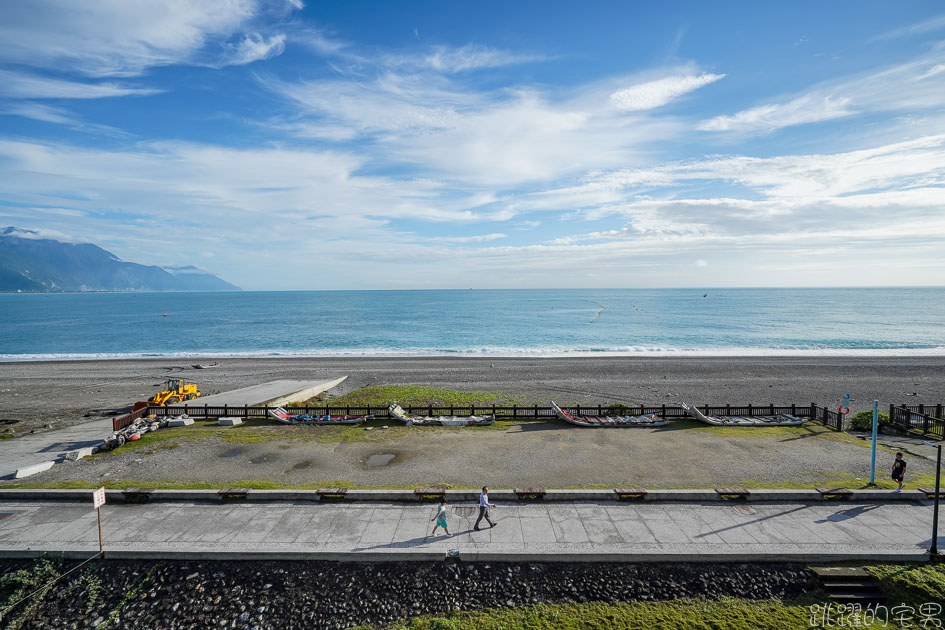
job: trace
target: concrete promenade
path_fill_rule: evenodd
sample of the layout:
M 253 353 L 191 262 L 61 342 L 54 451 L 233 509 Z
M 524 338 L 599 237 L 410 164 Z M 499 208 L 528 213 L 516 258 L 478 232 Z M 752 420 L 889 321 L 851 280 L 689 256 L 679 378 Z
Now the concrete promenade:
M 498 561 L 831 561 L 845 559 L 922 560 L 930 542 L 932 508 L 929 502 L 709 503 L 522 502 L 501 504 L 491 512 L 496 528 L 473 531 L 478 509 L 475 503 L 450 504 L 448 521 L 453 537 L 431 536 L 434 503 L 330 503 L 254 502 L 200 503 L 170 502 L 137 504 L 106 504 L 101 511 L 106 554 L 113 558 L 314 559 L 348 561 L 441 560 L 453 553 L 463 560 Z M 96 516 L 90 501 L 86 502 L 0 500 L 0 557 L 28 557 L 50 552 L 85 558 L 98 550 Z M 945 532 L 941 532 L 939 546 L 945 546 Z
M 11 439 L 0 441 L 0 478 L 12 477 L 19 470 L 28 472 L 32 466 L 37 468 L 38 473 L 44 465 L 51 466 L 70 452 L 88 448 L 86 455 L 91 453 L 91 448 L 101 444 L 102 440 L 112 432 L 112 419 L 108 418 L 84 423 L 52 431 L 27 435 Z
M 189 403 L 194 406 L 222 406 L 226 405 L 236 407 L 268 404 L 272 406 L 284 405 L 289 402 L 309 399 L 338 385 L 345 380 L 347 376 L 325 381 L 293 380 L 278 380 L 207 396 L 203 396 Z

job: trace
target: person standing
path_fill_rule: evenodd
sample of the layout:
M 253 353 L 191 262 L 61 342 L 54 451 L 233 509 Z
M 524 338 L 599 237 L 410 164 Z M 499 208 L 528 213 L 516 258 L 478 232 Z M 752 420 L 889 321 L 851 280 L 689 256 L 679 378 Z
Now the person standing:
M 898 482 L 899 486 L 895 492 L 899 492 L 902 490 L 904 483 L 904 476 L 907 464 L 903 457 L 902 452 L 897 452 L 892 471 L 892 479 Z
M 484 517 L 491 527 L 495 527 L 495 523 L 490 520 L 489 515 L 489 508 L 495 508 L 494 504 L 489 503 L 488 496 L 488 488 L 483 486 L 479 499 L 479 516 L 473 528 L 477 531 L 480 529 L 479 524 Z
M 431 536 L 435 534 L 438 527 L 442 527 L 448 537 L 452 537 L 448 530 L 446 518 L 446 514 L 447 510 L 445 497 L 440 502 L 437 513 L 431 521 L 436 521 Z

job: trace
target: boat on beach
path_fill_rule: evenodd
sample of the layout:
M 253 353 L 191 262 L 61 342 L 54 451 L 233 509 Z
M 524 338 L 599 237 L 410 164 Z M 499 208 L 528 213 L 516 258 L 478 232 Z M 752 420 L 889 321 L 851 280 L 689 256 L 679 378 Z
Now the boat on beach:
M 808 421 L 786 413 L 762 416 L 707 416 L 696 407 L 683 402 L 681 406 L 690 416 L 705 423 L 716 426 L 793 426 L 800 425 Z
M 269 410 L 269 414 L 275 419 L 283 424 L 298 425 L 351 425 L 358 424 L 374 417 L 374 414 L 357 416 L 358 415 L 328 415 L 306 414 L 291 414 L 285 409 L 281 407 Z
M 401 406 L 395 403 L 390 405 L 389 410 L 390 415 L 406 425 L 407 426 L 417 425 L 418 426 L 486 426 L 495 423 L 495 415 L 483 416 L 479 415 L 461 416 L 411 416 L 406 413 Z
M 571 424 L 583 427 L 609 428 L 628 427 L 650 427 L 667 425 L 668 421 L 655 414 L 649 414 L 637 416 L 630 415 L 622 416 L 575 416 L 565 411 L 552 400 L 551 405 L 557 417 Z

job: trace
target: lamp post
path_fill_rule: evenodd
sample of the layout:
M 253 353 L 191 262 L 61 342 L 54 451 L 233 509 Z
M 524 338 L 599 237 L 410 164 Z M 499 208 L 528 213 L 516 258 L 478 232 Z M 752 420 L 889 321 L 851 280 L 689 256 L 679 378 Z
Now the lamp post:
M 870 472 L 870 478 L 869 487 L 875 487 L 875 475 L 876 453 L 877 442 L 878 422 L 878 400 L 874 400 L 873 403 L 872 439 L 871 463 Z
M 942 450 L 941 443 L 933 444 L 929 442 L 923 442 L 924 444 L 935 447 L 937 451 L 936 478 L 933 514 L 932 537 L 931 544 L 929 552 L 931 557 L 935 557 L 938 553 L 937 546 L 940 485 L 941 463 Z

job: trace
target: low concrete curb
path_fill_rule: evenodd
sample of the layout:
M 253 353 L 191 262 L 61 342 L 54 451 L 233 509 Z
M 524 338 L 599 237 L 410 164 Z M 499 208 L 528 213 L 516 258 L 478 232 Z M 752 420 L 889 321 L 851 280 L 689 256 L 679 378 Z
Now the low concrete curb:
M 220 490 L 154 490 L 137 488 L 125 490 L 106 490 L 107 501 L 114 503 L 142 501 L 144 493 L 148 502 L 220 502 L 224 500 Z M 619 501 L 614 490 L 547 490 L 543 499 L 519 499 L 513 490 L 497 490 L 489 492 L 490 501 L 504 503 L 523 503 L 536 500 L 558 502 L 576 501 L 610 503 Z M 0 489 L 0 501 L 91 501 L 92 489 Z M 827 500 L 817 490 L 753 490 L 743 499 L 726 499 L 728 503 L 744 502 L 822 503 Z M 928 500 L 926 494 L 917 490 L 906 490 L 898 493 L 888 490 L 852 490 L 846 499 L 830 499 L 831 502 L 846 503 L 920 502 Z M 229 499 L 257 503 L 280 502 L 317 502 L 322 500 L 317 490 L 258 490 L 250 489 L 245 492 L 245 498 Z M 719 503 L 723 501 L 715 490 L 650 490 L 637 501 L 662 502 Z M 402 502 L 415 503 L 421 500 L 413 490 L 348 490 L 344 497 L 331 500 L 346 502 Z M 444 496 L 449 503 L 478 502 L 479 490 L 446 490 Z
M 920 550 L 912 552 L 867 551 L 863 552 L 750 552 L 712 553 L 642 550 L 638 552 L 583 552 L 576 550 L 557 552 L 512 552 L 462 551 L 454 555 L 449 552 L 437 551 L 398 550 L 358 552 L 352 551 L 239 551 L 184 551 L 159 549 L 139 550 L 114 550 L 105 548 L 105 558 L 112 560 L 211 560 L 222 561 L 277 560 L 300 560 L 346 562 L 522 562 L 547 563 L 551 562 L 638 563 L 726 563 L 771 562 L 812 563 L 852 561 L 921 562 L 928 560 L 928 554 Z M 61 556 L 67 559 L 84 560 L 97 554 L 97 548 L 84 549 L 58 549 L 0 550 L 0 558 L 17 559 L 37 558 L 46 555 Z
M 56 460 L 51 460 L 27 466 L 16 470 L 12 478 L 18 479 L 42 472 L 51 468 L 56 464 Z

